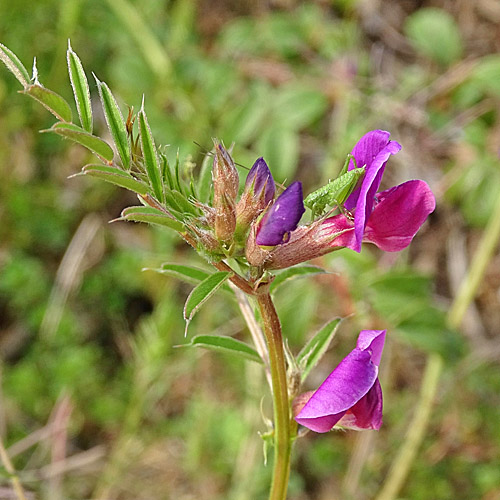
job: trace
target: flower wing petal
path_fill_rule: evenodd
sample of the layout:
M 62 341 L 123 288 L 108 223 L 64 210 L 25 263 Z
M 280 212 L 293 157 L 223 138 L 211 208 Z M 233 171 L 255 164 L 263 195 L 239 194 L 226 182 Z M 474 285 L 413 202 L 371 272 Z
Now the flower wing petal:
M 256 238 L 256 243 L 261 246 L 275 246 L 284 243 L 283 239 L 285 235 L 296 228 L 305 210 L 303 202 L 302 185 L 300 182 L 294 182 L 278 197 L 273 205 L 268 209 L 259 225 Z
M 367 394 L 356 403 L 337 423 L 341 427 L 356 430 L 361 430 L 370 429 L 379 430 L 382 424 L 383 400 L 381 386 L 377 377 L 374 384 Z
M 378 201 L 367 223 L 363 240 L 373 243 L 384 251 L 399 251 L 407 247 L 428 216 L 435 208 L 435 197 L 426 182 L 419 180 L 411 180 L 378 194 Z

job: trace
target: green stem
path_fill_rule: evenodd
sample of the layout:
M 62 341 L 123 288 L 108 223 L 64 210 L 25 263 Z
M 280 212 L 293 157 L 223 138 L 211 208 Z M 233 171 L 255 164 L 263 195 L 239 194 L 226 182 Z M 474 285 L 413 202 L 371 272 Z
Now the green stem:
M 429 422 L 432 406 L 438 387 L 441 374 L 445 363 L 440 355 L 433 353 L 429 355 L 421 386 L 419 399 L 414 417 L 410 423 L 405 441 L 393 463 L 383 487 L 375 500 L 394 500 L 403 486 L 424 436 Z M 482 280 L 488 264 L 491 259 L 500 238 L 500 195 L 496 204 L 468 271 L 456 295 L 447 317 L 448 325 L 453 328 L 458 328 L 461 323 L 469 305 L 474 298 L 478 287 Z
M 290 469 L 291 447 L 291 418 L 287 384 L 286 363 L 280 322 L 269 292 L 257 293 L 257 299 L 264 327 L 264 331 L 269 352 L 269 360 L 271 372 L 274 414 L 274 466 L 271 490 L 268 500 L 285 500 L 286 498 Z

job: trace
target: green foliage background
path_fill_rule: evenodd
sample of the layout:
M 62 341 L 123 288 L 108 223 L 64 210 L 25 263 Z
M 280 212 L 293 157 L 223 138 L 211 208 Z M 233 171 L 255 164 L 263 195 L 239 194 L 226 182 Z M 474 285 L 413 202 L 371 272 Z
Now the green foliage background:
M 359 255 L 344 250 L 317 263 L 339 273 L 292 281 L 276 292 L 276 302 L 290 346 L 296 353 L 313 332 L 333 316 L 346 316 L 331 350 L 311 377 L 311 388 L 318 384 L 353 346 L 360 328 L 387 328 L 389 332 L 382 376 L 386 418 L 380 433 L 309 435 L 297 443 L 289 499 L 373 498 L 384 480 L 413 414 L 427 352 L 439 352 L 448 361 L 428 433 L 400 497 L 415 499 L 500 499 L 500 411 L 498 255 L 491 261 L 476 300 L 459 332 L 446 327 L 446 313 L 500 192 L 499 132 L 500 64 L 497 30 L 500 14 L 496 2 L 392 1 L 377 3 L 352 0 L 251 2 L 176 0 L 65 0 L 0 2 L 0 41 L 14 51 L 27 66 L 35 55 L 42 83 L 71 100 L 65 57 L 68 37 L 87 70 L 109 84 L 125 113 L 127 105 L 139 109 L 143 93 L 157 143 L 171 145 L 167 152 L 198 169 L 214 136 L 234 145 L 234 157 L 246 168 L 263 155 L 278 181 L 301 179 L 307 193 L 336 174 L 358 137 L 372 128 L 388 129 L 404 150 L 392 160 L 385 176 L 387 187 L 411 178 L 425 178 L 435 193 L 439 207 L 408 250 L 399 255 L 383 255 L 368 247 Z M 135 200 L 132 195 L 90 178 L 67 179 L 92 158 L 85 150 L 37 130 L 49 128 L 54 120 L 43 108 L 16 93 L 19 83 L 1 66 L 0 75 L 0 333 L 1 372 L 0 431 L 24 486 L 43 499 L 73 498 L 245 500 L 265 499 L 270 472 L 263 462 L 258 431 L 266 431 L 261 415 L 272 415 L 264 378 L 259 365 L 200 350 L 174 348 L 185 343 L 182 307 L 191 286 L 143 269 L 167 262 L 205 264 L 168 231 L 122 223 L 106 224 Z M 190 327 L 190 335 L 216 333 L 248 340 L 248 333 L 231 295 L 220 293 L 201 310 Z M 105 135 L 104 117 L 97 115 L 95 128 Z M 9 488 L 8 474 L 0 468 L 2 484 Z

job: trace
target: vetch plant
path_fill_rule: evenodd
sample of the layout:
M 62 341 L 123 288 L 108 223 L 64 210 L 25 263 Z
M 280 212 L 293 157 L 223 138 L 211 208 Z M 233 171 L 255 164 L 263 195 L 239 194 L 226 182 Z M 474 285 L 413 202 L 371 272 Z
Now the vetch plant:
M 382 424 L 382 392 L 378 379 L 378 371 L 386 335 L 386 330 L 362 330 L 356 347 L 338 366 L 315 392 L 302 393 L 302 385 L 328 348 L 340 320 L 334 319 L 318 332 L 296 356 L 289 351 L 283 338 L 280 321 L 270 291 L 286 276 L 316 272 L 318 268 L 295 265 L 343 248 L 361 252 L 362 242 L 369 242 L 386 251 L 398 251 L 406 248 L 435 206 L 434 196 L 425 181 L 412 180 L 382 192 L 378 191 L 388 159 L 402 148 L 397 142 L 389 140 L 389 131 L 375 130 L 364 135 L 354 147 L 338 177 L 304 198 L 301 182 L 295 181 L 287 187 L 277 185 L 265 160 L 259 157 L 248 172 L 241 194 L 239 173 L 230 151 L 219 140 L 214 140 L 212 171 L 202 170 L 198 179 L 183 170 L 178 159 L 174 165 L 170 165 L 164 150 L 156 145 L 147 118 L 144 99 L 137 115 L 130 109 L 126 120 L 109 87 L 94 75 L 100 100 L 113 144 L 94 134 L 90 89 L 81 61 L 69 45 L 67 53 L 68 70 L 80 124 L 74 123 L 71 107 L 63 98 L 40 83 L 35 65 L 31 79 L 22 63 L 8 48 L 0 44 L 0 58 L 23 86 L 23 92 L 38 101 L 59 120 L 48 130 L 84 146 L 96 156 L 97 162 L 83 166 L 81 174 L 105 180 L 136 193 L 140 204 L 123 209 L 120 219 L 159 225 L 176 232 L 215 269 L 211 275 L 187 266 L 164 264 L 159 272 L 171 272 L 198 283 L 187 298 L 184 308 L 185 330 L 201 306 L 227 282 L 231 283 L 241 307 L 246 296 L 257 305 L 262 329 L 250 328 L 255 347 L 229 337 L 199 335 L 188 344 L 219 349 L 262 364 L 270 382 L 275 418 L 269 431 L 274 447 L 273 476 L 269 499 L 286 499 L 292 445 L 298 435 L 298 424 L 320 433 L 336 427 L 355 429 L 379 429 Z

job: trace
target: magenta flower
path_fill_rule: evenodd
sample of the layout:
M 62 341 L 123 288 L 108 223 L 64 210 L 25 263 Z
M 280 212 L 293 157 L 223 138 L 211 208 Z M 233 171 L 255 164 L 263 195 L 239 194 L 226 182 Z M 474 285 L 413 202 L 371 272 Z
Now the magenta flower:
M 264 215 L 257 229 L 256 240 L 257 245 L 262 246 L 270 247 L 282 244 L 289 240 L 289 233 L 297 228 L 297 226 L 305 210 L 303 203 L 302 184 L 299 182 L 294 182 L 277 198 L 275 202 Z
M 429 187 L 424 181 L 412 180 L 377 194 L 387 161 L 390 156 L 400 151 L 401 147 L 399 143 L 389 140 L 390 132 L 375 130 L 364 135 L 356 145 L 352 151 L 357 167 L 365 166 L 366 172 L 360 187 L 349 196 L 345 203 L 345 208 L 354 212 L 354 231 L 344 232 L 340 241 L 334 242 L 360 252 L 362 241 L 372 242 L 384 251 L 398 251 L 406 248 L 428 216 L 435 208 L 435 199 Z M 352 225 L 342 214 L 325 220 L 326 226 L 331 225 L 333 231 L 345 230 Z M 350 161 L 349 170 L 355 168 L 354 162 Z
M 295 418 L 298 423 L 316 432 L 324 433 L 330 431 L 335 425 L 356 430 L 369 429 L 379 429 L 382 424 L 382 393 L 378 378 L 378 371 L 385 340 L 386 330 L 362 330 L 359 335 L 356 348 L 347 355 L 316 391 L 312 395 Z

